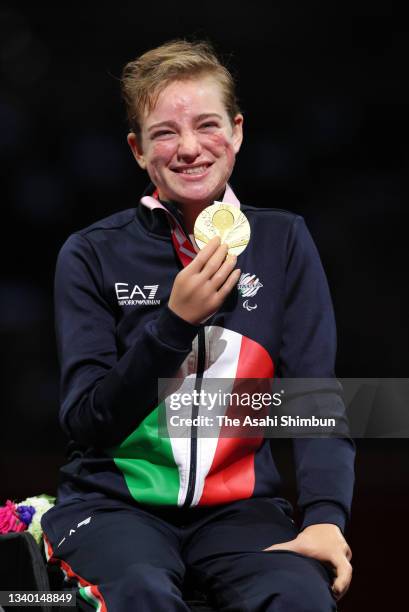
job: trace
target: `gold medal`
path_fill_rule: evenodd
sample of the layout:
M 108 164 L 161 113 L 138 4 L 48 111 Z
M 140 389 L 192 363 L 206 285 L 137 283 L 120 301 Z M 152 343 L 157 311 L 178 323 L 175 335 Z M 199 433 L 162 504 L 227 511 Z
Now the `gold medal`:
M 227 203 L 216 201 L 213 205 L 206 207 L 197 217 L 194 228 L 194 235 L 196 243 L 199 249 L 203 249 L 210 240 L 215 236 L 219 236 L 222 243 L 228 244 L 228 254 L 233 255 L 238 255 L 244 251 L 250 239 L 251 232 L 249 223 L 243 212 L 237 207 Z

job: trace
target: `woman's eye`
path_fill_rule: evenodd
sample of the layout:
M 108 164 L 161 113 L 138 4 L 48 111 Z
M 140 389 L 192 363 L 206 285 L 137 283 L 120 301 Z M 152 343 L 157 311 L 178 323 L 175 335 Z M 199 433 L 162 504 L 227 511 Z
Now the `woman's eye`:
M 163 131 L 156 132 L 153 134 L 153 138 L 156 138 L 171 135 L 173 134 L 173 132 L 169 130 L 161 130 Z
M 218 126 L 219 125 L 215 122 L 206 122 L 199 127 L 204 128 L 217 128 Z

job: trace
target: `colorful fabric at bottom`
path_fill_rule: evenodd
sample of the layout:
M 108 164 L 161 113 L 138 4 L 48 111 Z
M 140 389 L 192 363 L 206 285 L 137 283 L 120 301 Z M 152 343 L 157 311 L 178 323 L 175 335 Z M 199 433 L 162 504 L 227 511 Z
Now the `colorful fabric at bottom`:
M 314 559 L 288 551 L 264 551 L 273 544 L 293 539 L 298 531 L 288 513 L 291 508 L 285 500 L 262 497 L 241 500 L 215 507 L 169 508 L 135 506 L 115 500 L 100 499 L 60 504 L 43 517 L 43 526 L 46 536 L 49 561 L 61 566 L 71 584 L 79 585 L 79 597 L 85 601 L 84 610 L 92 606 L 101 611 L 124 612 L 135 610 L 158 612 L 189 611 L 182 595 L 185 579 L 198 586 L 217 610 L 228 612 L 300 611 L 329 612 L 337 609 L 330 587 L 332 579 L 325 567 Z

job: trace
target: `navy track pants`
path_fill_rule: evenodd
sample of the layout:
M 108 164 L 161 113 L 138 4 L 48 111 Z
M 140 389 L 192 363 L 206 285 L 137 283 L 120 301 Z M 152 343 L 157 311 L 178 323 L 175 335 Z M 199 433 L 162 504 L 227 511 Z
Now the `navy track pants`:
M 42 522 L 51 563 L 59 564 L 69 579 L 79 584 L 79 599 L 83 610 L 95 609 L 112 612 L 180 612 L 190 610 L 181 595 L 185 572 L 205 592 L 216 609 L 225 612 L 328 612 L 337 609 L 330 587 L 332 579 L 325 567 L 318 561 L 290 551 L 264 551 L 268 546 L 293 539 L 298 534 L 295 524 L 272 498 L 252 498 L 212 507 L 177 508 L 131 505 L 119 500 L 91 497 L 57 505 L 44 516 Z

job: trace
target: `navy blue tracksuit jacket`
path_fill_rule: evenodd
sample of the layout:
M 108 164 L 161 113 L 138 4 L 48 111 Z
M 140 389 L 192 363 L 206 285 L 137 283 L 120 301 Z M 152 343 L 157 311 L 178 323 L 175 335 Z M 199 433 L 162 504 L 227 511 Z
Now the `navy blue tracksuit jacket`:
M 254 438 L 203 438 L 173 439 L 158 436 L 158 379 L 190 375 L 231 379 L 271 377 L 333 378 L 336 343 L 335 320 L 326 278 L 315 246 L 302 217 L 281 210 L 240 205 L 251 226 L 251 242 L 237 260 L 244 279 L 251 279 L 252 291 L 233 290 L 221 309 L 202 325 L 193 325 L 176 316 L 167 306 L 175 276 L 182 267 L 173 246 L 167 213 L 138 204 L 135 208 L 119 212 L 71 235 L 62 247 L 57 262 L 55 292 L 57 335 L 62 374 L 61 424 L 68 436 L 82 448 L 62 469 L 58 498 L 61 502 L 91 492 L 150 505 L 186 506 L 215 505 L 252 497 L 276 497 L 281 479 L 271 454 L 270 440 Z M 317 523 L 335 523 L 343 530 L 352 503 L 354 444 L 349 438 L 293 439 L 299 505 L 303 514 L 302 527 Z M 343 410 L 342 401 L 335 389 L 319 397 L 333 411 Z M 182 222 L 176 205 L 164 204 Z

